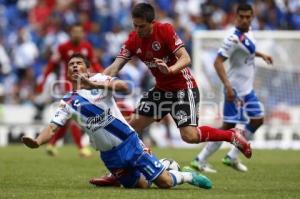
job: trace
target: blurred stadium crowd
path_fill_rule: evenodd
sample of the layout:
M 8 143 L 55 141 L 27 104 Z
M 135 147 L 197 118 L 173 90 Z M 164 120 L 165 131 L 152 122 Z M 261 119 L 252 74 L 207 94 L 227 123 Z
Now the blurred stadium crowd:
M 83 26 L 87 39 L 93 46 L 96 57 L 103 68 L 107 67 L 118 53 L 121 46 L 132 27 L 130 11 L 133 4 L 141 1 L 133 0 L 0 0 L 0 104 L 22 104 L 31 103 L 34 96 L 34 89 L 39 78 L 48 62 L 49 58 L 55 51 L 58 45 L 68 40 L 68 33 L 70 25 L 79 23 Z M 172 23 L 186 45 L 187 50 L 191 52 L 192 33 L 197 30 L 207 30 L 224 29 L 233 25 L 235 5 L 242 1 L 234 0 L 149 0 L 155 6 L 157 14 L 156 18 L 161 21 Z M 249 0 L 254 6 L 256 16 L 253 22 L 253 28 L 259 30 L 300 30 L 300 0 Z M 142 77 L 144 74 L 129 73 L 129 74 Z M 146 70 L 136 70 L 137 73 L 145 73 Z M 126 66 L 124 69 L 126 74 Z

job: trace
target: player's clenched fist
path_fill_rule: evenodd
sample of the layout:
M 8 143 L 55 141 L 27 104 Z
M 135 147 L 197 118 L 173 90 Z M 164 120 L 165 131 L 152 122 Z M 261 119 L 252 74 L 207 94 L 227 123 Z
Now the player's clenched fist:
M 165 62 L 161 59 L 155 58 L 154 59 L 155 63 L 160 71 L 164 74 L 168 74 L 169 73 L 169 69 Z

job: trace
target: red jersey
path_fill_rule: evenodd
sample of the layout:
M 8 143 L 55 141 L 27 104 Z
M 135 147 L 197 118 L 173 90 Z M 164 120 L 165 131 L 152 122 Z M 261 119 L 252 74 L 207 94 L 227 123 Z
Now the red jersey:
M 58 46 L 58 49 L 51 59 L 47 67 L 45 73 L 44 80 L 45 82 L 46 78 L 50 72 L 53 72 L 57 63 L 61 61 L 62 63 L 59 73 L 59 80 L 68 80 L 67 73 L 67 64 L 71 55 L 75 53 L 80 53 L 87 57 L 88 60 L 91 61 L 91 72 L 98 72 L 103 71 L 101 67 L 97 62 L 96 58 L 94 56 L 92 46 L 88 41 L 82 41 L 77 45 L 75 45 L 70 41 L 67 42 L 62 44 Z M 65 84 L 65 91 L 70 91 L 70 84 Z
M 187 67 L 183 69 L 179 72 L 175 74 L 164 74 L 159 70 L 154 61 L 154 58 L 158 58 L 164 60 L 168 67 L 169 67 L 176 63 L 177 59 L 175 53 L 178 49 L 184 46 L 183 42 L 177 35 L 173 28 L 170 24 L 163 24 L 158 22 L 154 22 L 153 27 L 153 32 L 149 37 L 145 38 L 140 38 L 135 31 L 131 32 L 127 40 L 122 47 L 118 57 L 130 60 L 129 59 L 133 56 L 136 56 L 142 60 L 148 67 L 151 71 L 156 80 L 156 87 L 162 90 L 167 91 L 173 91 L 196 87 L 196 83 L 190 71 Z

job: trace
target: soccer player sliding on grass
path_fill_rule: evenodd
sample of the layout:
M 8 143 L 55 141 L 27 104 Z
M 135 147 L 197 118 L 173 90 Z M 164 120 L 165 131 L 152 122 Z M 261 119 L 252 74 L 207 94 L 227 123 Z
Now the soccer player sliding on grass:
M 159 160 L 153 155 L 145 151 L 142 143 L 134 129 L 125 120 L 117 106 L 112 94 L 113 91 L 117 91 L 128 92 L 128 87 L 126 82 L 103 75 L 99 73 L 93 76 L 88 73 L 89 62 L 82 54 L 73 54 L 68 63 L 68 74 L 72 83 L 73 91 L 71 92 L 62 99 L 56 112 L 50 123 L 39 135 L 36 139 L 24 136 L 21 141 L 30 148 L 37 148 L 41 145 L 48 142 L 57 130 L 67 124 L 73 115 L 78 119 L 77 122 L 84 128 L 90 139 L 91 144 L 95 149 L 100 151 L 100 156 L 105 165 L 124 187 L 129 188 L 133 187 L 142 188 L 147 188 L 151 186 L 152 182 L 160 188 L 170 188 L 180 184 L 187 183 L 201 188 L 208 189 L 212 187 L 211 181 L 206 177 L 200 174 L 193 172 L 183 172 L 175 170 L 167 171 Z

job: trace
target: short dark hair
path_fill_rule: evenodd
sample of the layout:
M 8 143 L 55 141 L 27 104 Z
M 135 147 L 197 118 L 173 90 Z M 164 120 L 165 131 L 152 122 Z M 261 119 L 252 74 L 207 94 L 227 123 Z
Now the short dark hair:
M 80 53 L 73 53 L 70 57 L 68 61 L 68 64 L 72 58 L 81 58 L 84 62 L 87 68 L 89 68 L 91 64 L 89 60 L 88 61 L 87 57 Z
M 155 14 L 154 9 L 152 5 L 147 3 L 137 3 L 133 8 L 131 13 L 133 18 L 139 18 L 144 19 L 148 22 L 150 23 L 154 20 L 155 16 Z
M 236 10 L 236 14 L 237 13 L 240 11 L 251 11 L 253 14 L 253 9 L 251 5 L 247 3 L 240 3 L 242 4 L 238 4 L 238 6 Z

